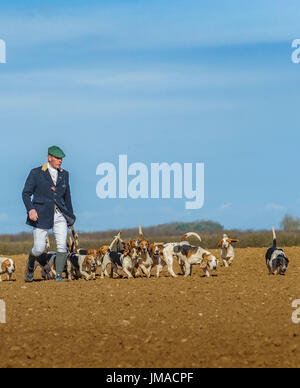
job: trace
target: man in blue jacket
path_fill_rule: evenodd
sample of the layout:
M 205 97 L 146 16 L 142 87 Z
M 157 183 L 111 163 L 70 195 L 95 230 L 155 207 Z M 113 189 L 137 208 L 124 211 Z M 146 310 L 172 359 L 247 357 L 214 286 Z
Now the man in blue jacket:
M 46 242 L 48 230 L 52 228 L 57 244 L 57 252 L 56 263 L 57 281 L 62 281 L 62 274 L 66 263 L 67 255 L 67 229 L 75 223 L 76 218 L 73 213 L 72 203 L 69 182 L 69 173 L 61 169 L 62 161 L 65 156 L 64 152 L 57 146 L 53 146 L 48 149 L 48 162 L 42 166 L 34 169 L 31 171 L 26 181 L 22 196 L 28 215 L 27 224 L 33 227 L 34 242 L 34 246 L 29 255 L 25 280 L 27 282 L 33 282 L 35 260 L 44 253 L 46 246 Z

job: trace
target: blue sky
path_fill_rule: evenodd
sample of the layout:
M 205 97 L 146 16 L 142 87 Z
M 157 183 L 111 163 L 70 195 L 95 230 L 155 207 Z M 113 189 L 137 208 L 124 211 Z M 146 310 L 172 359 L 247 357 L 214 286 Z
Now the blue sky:
M 77 228 L 85 231 L 135 227 L 141 221 L 145 225 L 176 221 L 191 221 L 199 219 L 210 219 L 221 222 L 226 228 L 260 229 L 278 225 L 286 212 L 300 217 L 300 186 L 298 177 L 299 153 L 299 121 L 296 116 L 299 109 L 300 66 L 291 63 L 292 41 L 300 36 L 300 9 L 298 1 L 193 0 L 137 1 L 78 1 L 46 1 L 0 1 L 0 38 L 7 42 L 7 64 L 0 64 L 1 189 L 0 198 L 0 234 L 31 230 L 25 226 L 25 210 L 20 196 L 27 174 L 46 160 L 48 145 L 59 144 L 68 154 L 63 166 L 70 171 L 74 206 L 78 218 Z M 128 154 L 129 163 L 142 162 L 148 165 L 152 162 L 205 162 L 205 205 L 200 211 L 185 211 L 184 200 L 101 200 L 96 197 L 97 165 L 105 161 L 117 164 L 118 154 Z

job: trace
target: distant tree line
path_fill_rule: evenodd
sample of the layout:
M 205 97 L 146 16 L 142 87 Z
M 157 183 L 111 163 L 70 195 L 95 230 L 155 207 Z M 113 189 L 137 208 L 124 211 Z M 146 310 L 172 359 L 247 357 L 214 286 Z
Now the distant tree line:
M 271 225 L 269 230 L 263 231 L 257 231 L 225 230 L 221 224 L 213 221 L 196 221 L 187 223 L 179 222 L 169 223 L 151 227 L 143 227 L 144 236 L 151 241 L 162 242 L 172 242 L 179 241 L 184 234 L 189 231 L 197 232 L 201 235 L 202 241 L 202 246 L 209 249 L 217 248 L 217 243 L 222 237 L 223 233 L 227 233 L 231 237 L 241 240 L 236 246 L 237 248 L 252 247 L 268 247 L 272 241 Z M 0 235 L 0 255 L 27 254 L 32 247 L 33 241 L 32 233 L 21 233 L 14 235 Z M 281 246 L 300 246 L 300 219 L 287 214 L 280 223 L 281 231 L 278 231 L 277 236 Z M 97 248 L 104 244 L 109 244 L 113 238 L 120 230 L 108 230 L 89 233 L 79 232 L 80 247 L 84 249 Z M 125 241 L 130 238 L 138 236 L 138 226 L 135 228 L 122 230 L 122 237 Z M 56 249 L 53 235 L 50 234 L 51 248 Z M 200 245 L 196 239 L 193 243 Z
M 287 214 L 283 219 L 280 224 L 281 229 L 286 232 L 292 232 L 299 231 L 300 227 L 300 219 Z

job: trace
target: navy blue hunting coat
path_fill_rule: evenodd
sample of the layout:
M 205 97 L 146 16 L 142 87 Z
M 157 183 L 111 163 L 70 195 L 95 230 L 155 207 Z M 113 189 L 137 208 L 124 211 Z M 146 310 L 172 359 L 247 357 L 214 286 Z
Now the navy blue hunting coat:
M 38 220 L 34 222 L 27 218 L 27 224 L 34 227 L 42 229 L 52 229 L 54 224 L 54 217 L 55 207 L 57 206 L 65 217 L 67 221 L 68 226 L 72 226 L 75 222 L 76 218 L 73 212 L 69 181 L 69 173 L 61 169 L 58 172 L 57 182 L 56 187 L 54 184 L 48 169 L 48 165 L 47 163 L 41 167 L 33 169 L 30 173 L 26 181 L 22 196 L 27 212 L 34 209 L 38 212 Z

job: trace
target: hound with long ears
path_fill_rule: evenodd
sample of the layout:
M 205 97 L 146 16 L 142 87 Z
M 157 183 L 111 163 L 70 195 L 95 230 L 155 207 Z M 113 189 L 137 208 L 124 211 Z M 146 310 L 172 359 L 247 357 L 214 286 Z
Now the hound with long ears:
M 101 266 L 102 271 L 101 275 L 101 279 L 108 275 L 108 273 L 107 269 L 108 265 L 111 265 L 111 270 L 110 277 L 112 278 L 114 274 L 118 277 L 120 277 L 120 276 L 117 271 L 119 266 L 122 266 L 120 259 L 124 252 L 119 250 L 117 251 L 113 251 L 113 248 L 116 243 L 118 248 L 120 245 L 121 237 L 121 233 L 120 231 L 118 235 L 114 237 L 114 239 L 108 248 L 103 258 Z
M 181 242 L 169 243 L 163 245 L 162 253 L 163 261 L 167 266 L 168 270 L 172 277 L 176 278 L 177 276 L 174 271 L 173 269 L 174 259 L 178 260 L 179 267 L 180 265 L 182 275 L 186 274 L 185 273 L 185 260 L 178 256 L 177 252 L 174 251 L 175 247 L 188 245 L 186 246 L 191 246 L 187 239 L 191 237 L 195 237 L 201 242 L 201 238 L 198 234 L 193 232 L 188 232 L 190 233 L 186 233 L 181 239 Z
M 232 243 L 236 243 L 240 241 L 236 239 L 229 238 L 227 234 L 223 234 L 223 239 L 219 241 L 218 246 L 221 250 L 221 258 L 223 262 L 223 265 L 227 268 L 232 265 L 233 262 L 235 257 L 234 249 L 232 245 Z
M 104 258 L 106 254 L 110 247 L 107 245 L 102 245 L 99 249 L 96 258 L 96 264 L 99 269 L 100 267 L 101 273 L 101 277 L 103 277 L 102 274 L 102 266 Z M 109 275 L 106 268 L 105 272 L 105 276 L 107 276 L 108 278 Z
M 138 260 L 138 266 L 145 275 L 149 278 L 151 277 L 151 270 L 155 267 L 157 267 L 157 273 L 156 275 L 158 278 L 163 267 L 167 265 L 163 258 L 163 243 L 151 243 L 147 240 L 144 237 L 141 224 L 139 226 L 139 239 L 137 244 L 138 248 L 139 255 Z M 171 270 L 172 273 L 172 267 Z
M 106 254 L 110 247 L 107 245 L 102 245 L 98 250 L 96 249 L 92 249 L 88 250 L 87 254 L 91 256 L 95 259 L 96 264 L 95 275 L 96 275 L 97 268 L 100 268 L 102 273 L 102 266 L 103 260 Z M 106 269 L 105 274 L 105 276 L 109 277 L 109 275 Z
M 12 280 L 12 276 L 15 271 L 15 265 L 13 259 L 9 258 L 0 258 L 0 282 L 2 282 L 2 276 L 6 275 L 8 281 L 10 281 Z
M 186 240 L 191 237 L 196 237 L 201 243 L 202 241 L 201 237 L 197 233 L 193 232 L 189 232 L 184 235 L 181 240 L 181 243 L 174 246 L 173 247 L 174 256 L 177 256 L 179 264 L 181 268 L 182 272 L 185 277 L 192 275 L 192 266 L 198 263 L 203 270 L 206 276 L 210 277 L 209 270 L 217 270 L 218 265 L 218 261 L 215 256 L 208 251 L 200 247 L 194 247 Z
M 209 270 L 217 270 L 218 266 L 218 261 L 214 255 L 210 252 L 200 247 L 194 247 L 190 245 L 185 244 L 181 245 L 174 246 L 174 251 L 182 262 L 184 263 L 184 272 L 185 272 L 184 276 L 187 277 L 192 275 L 192 266 L 198 264 L 200 265 L 200 267 L 204 272 L 207 277 L 211 277 L 210 276 Z
M 112 260 L 112 268 L 111 273 L 117 272 L 118 269 L 122 270 L 127 276 L 129 279 L 135 277 L 136 277 L 137 265 L 138 258 L 139 256 L 138 252 L 138 248 L 134 247 L 129 250 L 130 251 L 125 251 L 119 258 L 119 260 Z
M 97 268 L 98 267 L 100 266 L 99 261 L 100 263 L 100 249 L 89 249 L 87 252 L 87 258 L 89 259 L 93 259 L 94 261 L 93 265 L 92 266 L 93 279 L 95 280 L 96 276 Z
M 72 280 L 72 275 L 76 278 L 80 278 L 82 277 L 86 280 L 96 280 L 96 263 L 95 259 L 93 255 L 89 255 L 81 249 L 81 253 L 86 253 L 84 254 L 70 254 L 67 261 L 67 268 L 68 280 Z
M 52 268 L 54 264 L 54 262 L 56 258 L 56 252 L 51 252 L 50 249 L 50 242 L 49 237 L 47 234 L 46 241 L 46 248 L 44 253 L 40 256 L 35 259 L 34 268 L 34 273 L 39 266 L 41 269 L 41 275 L 44 280 L 51 280 L 55 278 L 56 276 L 57 275 L 52 272 Z
M 151 243 L 149 247 L 149 254 L 153 262 L 152 267 L 157 267 L 157 271 L 156 275 L 158 279 L 162 270 L 167 264 L 164 260 L 163 249 L 164 249 L 163 244 L 164 243 Z
M 151 277 L 151 270 L 153 265 L 153 261 L 149 253 L 150 243 L 146 240 L 141 240 L 139 244 L 138 253 L 139 251 L 138 260 L 138 265 L 139 267 L 145 275 L 149 278 Z
M 144 235 L 142 230 L 142 226 L 143 225 L 139 224 L 139 237 L 131 240 L 125 245 L 125 250 L 129 250 L 133 248 L 137 248 L 138 250 L 138 257 L 136 267 L 136 276 L 139 275 L 143 276 L 144 273 L 148 278 L 151 276 L 152 260 L 149 255 L 148 249 L 150 245 L 150 242 L 144 238 Z
M 37 266 L 41 268 L 41 275 L 44 280 L 51 280 L 55 278 L 56 277 L 55 262 L 56 256 L 56 252 L 46 252 L 36 259 L 34 269 L 36 270 Z
M 68 249 L 69 253 L 66 264 L 65 271 L 67 275 L 68 280 L 72 280 L 73 278 L 77 279 L 82 277 L 86 280 L 96 279 L 96 270 L 97 266 L 94 252 L 89 252 L 83 249 L 79 249 L 79 235 L 75 230 L 73 226 L 70 227 L 72 234 L 72 238 L 71 235 L 67 244 Z M 55 258 L 51 270 L 56 278 Z
M 186 245 L 191 245 L 187 240 L 189 239 L 187 238 L 193 237 L 197 239 L 201 244 L 202 240 L 200 236 L 200 235 L 194 232 L 187 232 L 181 239 L 181 245 L 188 244 Z M 181 259 L 178 257 L 177 256 L 179 267 L 180 265 L 181 270 L 181 274 L 184 275 L 185 275 L 185 262 Z
M 285 275 L 289 262 L 289 260 L 282 249 L 277 248 L 277 240 L 274 226 L 272 229 L 273 233 L 273 247 L 269 248 L 266 254 L 266 263 L 269 270 L 269 274 L 272 275 L 277 274 L 281 275 Z

